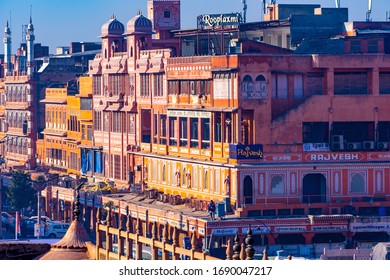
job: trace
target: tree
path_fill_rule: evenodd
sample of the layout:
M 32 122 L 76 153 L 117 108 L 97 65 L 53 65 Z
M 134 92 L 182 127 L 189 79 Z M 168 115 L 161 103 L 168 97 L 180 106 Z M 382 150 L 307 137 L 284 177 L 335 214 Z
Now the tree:
M 26 208 L 34 203 L 36 199 L 36 192 L 31 186 L 29 178 L 29 174 L 23 172 L 23 171 L 18 170 L 14 172 L 13 170 L 11 187 L 7 191 L 7 195 L 13 208 L 14 209 L 20 211 L 24 208 Z

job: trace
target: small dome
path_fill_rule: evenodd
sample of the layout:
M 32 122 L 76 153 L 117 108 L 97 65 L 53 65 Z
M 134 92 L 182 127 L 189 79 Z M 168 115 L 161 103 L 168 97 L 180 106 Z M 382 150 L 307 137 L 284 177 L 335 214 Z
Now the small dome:
M 101 33 L 100 37 L 113 36 L 122 36 L 124 32 L 124 25 L 113 16 L 110 20 L 103 25 L 101 29 Z
M 125 34 L 152 34 L 153 30 L 152 21 L 145 17 L 141 14 L 139 14 L 132 19 L 128 21 L 127 26 L 127 33 Z
M 9 27 L 8 20 L 5 28 L 4 31 L 4 33 L 9 34 L 11 34 L 11 31 Z
M 30 16 L 30 21 L 27 27 L 27 30 L 32 30 L 33 32 L 34 28 L 32 23 L 32 19 Z

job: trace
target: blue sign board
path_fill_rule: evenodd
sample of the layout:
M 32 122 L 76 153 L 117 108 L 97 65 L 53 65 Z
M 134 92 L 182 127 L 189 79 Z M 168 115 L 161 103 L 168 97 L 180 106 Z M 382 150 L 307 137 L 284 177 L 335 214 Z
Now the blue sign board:
M 231 159 L 235 159 L 239 160 L 246 159 L 255 160 L 259 160 L 263 158 L 263 147 L 261 144 L 249 145 L 235 144 L 231 144 L 229 145 L 230 157 Z

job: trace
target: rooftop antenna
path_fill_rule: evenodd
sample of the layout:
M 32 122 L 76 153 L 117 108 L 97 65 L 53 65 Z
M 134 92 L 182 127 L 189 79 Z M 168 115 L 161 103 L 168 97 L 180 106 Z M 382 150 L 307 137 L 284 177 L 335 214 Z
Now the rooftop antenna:
M 372 0 L 368 0 L 368 9 L 366 13 L 366 21 L 369 22 L 371 21 L 371 17 L 372 5 Z
M 241 0 L 241 2 L 243 5 L 243 22 L 246 23 L 246 19 L 247 7 L 246 0 Z
M 340 8 L 340 4 L 341 0 L 335 0 L 336 8 Z
M 386 11 L 386 21 L 389 22 L 390 20 L 390 11 Z

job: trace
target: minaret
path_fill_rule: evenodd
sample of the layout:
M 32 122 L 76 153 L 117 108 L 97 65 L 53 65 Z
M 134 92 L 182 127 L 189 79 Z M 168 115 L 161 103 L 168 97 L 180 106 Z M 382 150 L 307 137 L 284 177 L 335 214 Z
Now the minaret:
M 4 65 L 5 63 L 4 75 L 7 76 L 11 75 L 11 32 L 8 21 L 6 27 L 4 31 L 4 40 L 3 38 L 4 46 Z
M 34 42 L 35 38 L 34 33 L 34 28 L 33 26 L 31 16 L 30 18 L 30 23 L 28 24 L 27 31 L 26 39 L 27 45 L 27 74 L 30 78 L 33 75 L 34 71 Z

